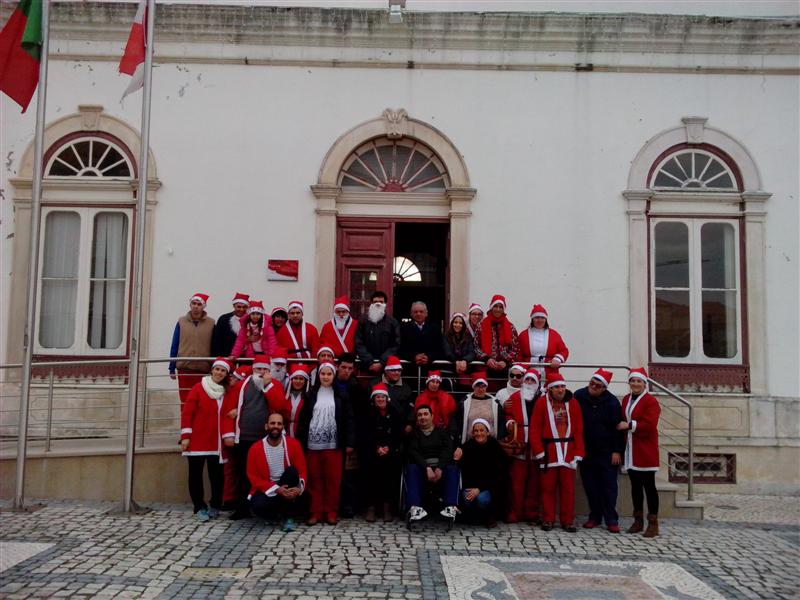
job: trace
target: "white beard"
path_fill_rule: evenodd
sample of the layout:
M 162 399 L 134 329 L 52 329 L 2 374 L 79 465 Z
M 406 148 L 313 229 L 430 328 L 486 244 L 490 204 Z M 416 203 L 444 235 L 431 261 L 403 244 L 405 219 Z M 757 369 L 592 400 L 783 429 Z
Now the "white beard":
M 340 317 L 334 314 L 333 318 L 333 322 L 336 328 L 340 330 L 344 328 L 350 320 L 350 316 L 348 315 L 344 317 Z
M 283 383 L 286 377 L 286 368 L 282 365 L 271 364 L 270 368 L 270 372 L 273 378 L 277 380 L 278 382 Z
M 536 392 L 539 387 L 534 384 L 523 384 L 521 392 L 522 397 L 526 402 L 530 402 L 534 399 Z
M 254 374 L 251 378 L 251 380 L 257 389 L 262 392 L 264 391 L 265 385 L 263 379 L 260 375 L 256 375 Z
M 369 306 L 368 313 L 368 318 L 372 323 L 376 323 L 380 321 L 385 315 L 386 309 L 386 305 L 382 303 L 374 303 Z
M 234 334 L 238 335 L 241 327 L 240 318 L 234 313 L 231 317 L 229 321 L 230 329 Z

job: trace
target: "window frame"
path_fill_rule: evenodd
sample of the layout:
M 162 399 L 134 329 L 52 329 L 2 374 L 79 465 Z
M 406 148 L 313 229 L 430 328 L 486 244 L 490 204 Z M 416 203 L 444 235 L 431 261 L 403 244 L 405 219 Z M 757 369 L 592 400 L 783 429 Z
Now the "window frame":
M 130 339 L 131 282 L 133 264 L 135 217 L 135 211 L 132 207 L 123 205 L 95 203 L 90 204 L 66 203 L 48 204 L 42 206 L 38 274 L 39 291 L 36 304 L 36 334 L 34 342 L 34 352 L 37 356 L 68 357 L 104 357 L 123 358 L 128 356 Z M 78 258 L 78 288 L 76 296 L 75 335 L 72 346 L 68 348 L 52 348 L 42 346 L 40 342 L 41 324 L 42 285 L 46 237 L 46 224 L 48 215 L 55 212 L 77 212 L 81 221 L 80 229 L 81 233 Z M 107 212 L 125 214 L 128 220 L 126 250 L 125 281 L 123 319 L 122 329 L 123 338 L 119 348 L 92 348 L 88 342 L 89 322 L 89 309 L 92 277 L 91 271 L 94 219 L 96 215 Z

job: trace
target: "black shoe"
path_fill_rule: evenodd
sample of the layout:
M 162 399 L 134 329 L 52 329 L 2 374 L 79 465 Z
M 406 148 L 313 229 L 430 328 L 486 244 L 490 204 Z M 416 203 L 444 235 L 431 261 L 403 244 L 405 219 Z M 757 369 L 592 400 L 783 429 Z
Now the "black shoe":
M 553 525 L 550 523 L 542 523 L 541 528 L 544 531 L 550 531 L 553 529 Z
M 576 533 L 577 531 L 576 527 L 573 525 L 562 525 L 562 529 L 566 532 L 571 533 Z
M 251 518 L 252 514 L 248 511 L 239 510 L 237 509 L 229 516 L 230 520 L 240 520 L 244 519 Z
M 237 503 L 234 501 L 230 501 L 223 503 L 219 510 L 226 511 L 233 511 L 236 509 Z

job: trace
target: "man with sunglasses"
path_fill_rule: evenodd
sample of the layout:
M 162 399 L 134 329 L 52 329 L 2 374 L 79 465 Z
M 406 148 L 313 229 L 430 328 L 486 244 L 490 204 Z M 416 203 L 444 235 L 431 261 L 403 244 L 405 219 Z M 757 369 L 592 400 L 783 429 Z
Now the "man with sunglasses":
M 506 409 L 506 402 L 510 397 L 514 393 L 521 389 L 523 377 L 525 373 L 526 369 L 523 365 L 516 363 L 509 368 L 508 379 L 506 387 L 499 390 L 495 395 L 495 397 L 498 403 Z
M 580 406 L 583 419 L 583 433 L 585 448 L 585 457 L 579 464 L 582 483 L 589 503 L 590 511 L 589 517 L 582 527 L 589 529 L 599 526 L 604 520 L 609 533 L 619 533 L 618 515 L 616 508 L 618 489 L 618 472 L 625 446 L 624 432 L 617 431 L 616 426 L 622 418 L 621 406 L 617 397 L 607 390 L 612 378 L 612 372 L 599 368 L 592 376 L 587 387 L 577 390 L 574 395 Z

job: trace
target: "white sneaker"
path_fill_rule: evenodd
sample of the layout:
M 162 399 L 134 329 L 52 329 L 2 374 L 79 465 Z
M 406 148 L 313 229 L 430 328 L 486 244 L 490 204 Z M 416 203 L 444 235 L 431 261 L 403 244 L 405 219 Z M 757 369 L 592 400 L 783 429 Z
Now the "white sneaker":
M 455 519 L 459 511 L 456 506 L 446 506 L 440 513 L 443 517 L 451 519 Z
M 418 521 L 423 519 L 427 516 L 427 512 L 421 507 L 417 506 L 412 506 L 409 511 L 409 521 Z

